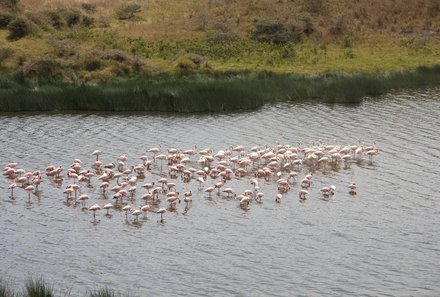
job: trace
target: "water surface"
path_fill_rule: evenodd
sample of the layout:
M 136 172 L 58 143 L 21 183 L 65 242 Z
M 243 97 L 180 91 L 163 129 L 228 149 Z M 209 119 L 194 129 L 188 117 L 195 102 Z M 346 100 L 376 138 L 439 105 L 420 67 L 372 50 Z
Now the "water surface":
M 261 188 L 265 194 L 263 205 L 252 204 L 247 211 L 240 209 L 237 202 L 213 195 L 211 200 L 201 191 L 197 191 L 197 182 L 184 184 L 177 180 L 180 193 L 190 189 L 194 192 L 192 205 L 186 209 L 184 203 L 178 205 L 176 212 L 165 214 L 165 223 L 158 222 L 158 215 L 152 214 L 138 224 L 126 223 L 124 213 L 114 211 L 111 219 L 98 212 L 98 224 L 94 224 L 91 212 L 67 206 L 62 191 L 70 181 L 66 178 L 58 184 L 45 180 L 39 200 L 34 194 L 28 204 L 27 195 L 22 189 L 16 189 L 17 200 L 10 201 L 7 178 L 0 178 L 0 276 L 19 291 L 28 277 L 44 277 L 62 296 L 71 289 L 71 296 L 84 296 L 88 291 L 106 286 L 132 296 L 287 296 L 298 295 L 309 296 L 326 295 L 435 296 L 440 294 L 440 247 L 440 211 L 438 185 L 440 132 L 440 89 L 432 89 L 408 93 L 402 92 L 365 100 L 360 105 L 290 104 L 268 105 L 256 111 L 230 114 L 42 114 L 0 114 L 1 166 L 14 161 L 27 170 L 43 169 L 50 164 L 68 166 L 74 158 L 80 158 L 87 167 L 92 161 L 91 151 L 101 148 L 103 163 L 114 162 L 117 156 L 124 154 L 129 158 L 128 164 L 136 164 L 147 149 L 158 145 L 188 149 L 196 145 L 200 149 L 209 147 L 216 151 L 240 144 L 245 146 L 307 143 L 318 140 L 344 145 L 355 144 L 360 139 L 369 144 L 376 140 L 380 154 L 371 163 L 367 161 L 334 171 L 316 172 L 309 199 L 303 204 L 298 199 L 298 184 L 293 188 L 279 205 L 274 202 L 276 191 L 274 183 L 262 183 Z M 327 184 L 337 185 L 336 196 L 330 201 L 323 201 L 318 189 Z M 96 202 L 102 205 L 108 202 L 100 197 L 95 183 L 92 188 L 81 188 L 91 196 L 88 206 Z M 247 180 L 234 178 L 230 184 L 241 191 L 250 187 Z M 358 184 L 357 196 L 349 196 L 347 186 L 352 181 Z M 143 182 L 158 178 L 159 168 L 155 167 L 152 174 L 147 174 Z M 141 204 L 139 197 L 133 204 Z

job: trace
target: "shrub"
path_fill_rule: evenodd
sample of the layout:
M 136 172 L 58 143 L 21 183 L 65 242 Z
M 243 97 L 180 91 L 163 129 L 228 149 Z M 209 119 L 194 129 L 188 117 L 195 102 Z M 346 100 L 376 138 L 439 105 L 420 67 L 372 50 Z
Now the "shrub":
M 298 42 L 298 36 L 295 36 L 295 34 L 287 29 L 284 24 L 279 21 L 269 20 L 271 21 L 258 21 L 256 22 L 254 31 L 252 33 L 252 38 L 257 41 L 262 42 L 269 42 L 275 44 L 284 44 L 288 42 Z
M 91 3 L 84 2 L 81 4 L 81 8 L 85 10 L 86 12 L 91 13 L 95 13 L 96 11 L 96 5 Z
M 12 20 L 14 19 L 14 16 L 10 14 L 6 13 L 0 13 L 0 29 L 2 29 L 7 28 L 7 27 Z
M 8 48 L 0 48 L 0 65 L 6 60 L 13 56 L 13 50 L 12 50 Z
M 103 59 L 112 60 L 119 62 L 124 62 L 129 60 L 129 58 L 127 54 L 122 51 L 118 50 L 113 50 L 105 53 L 104 52 Z
M 14 41 L 22 38 L 29 34 L 31 30 L 30 31 L 30 26 L 27 20 L 23 18 L 19 17 L 17 17 L 17 18 L 8 24 L 7 28 L 9 32 L 8 39 Z
M 64 26 L 64 22 L 62 17 L 59 12 L 49 10 L 51 11 L 46 11 L 44 12 L 48 19 L 48 21 L 53 28 L 59 29 L 63 27 Z
M 240 38 L 238 33 L 232 30 L 228 24 L 223 22 L 219 22 L 215 24 L 214 24 L 212 29 L 207 32 L 207 39 L 212 42 L 217 43 L 226 43 L 234 41 L 236 41 Z
M 99 54 L 96 52 L 92 50 L 80 58 L 78 62 L 78 66 L 82 69 L 89 71 L 95 71 L 101 68 L 102 64 L 102 62 Z
M 347 33 L 348 29 L 348 20 L 343 16 L 337 16 L 339 17 L 335 17 L 332 21 L 332 23 L 329 29 L 330 34 L 335 35 L 342 35 Z
M 25 78 L 35 78 L 39 80 L 53 80 L 61 77 L 63 72 L 60 64 L 56 61 L 49 59 L 44 58 L 42 59 L 30 59 L 25 62 L 22 67 L 22 72 Z
M 63 17 L 67 26 L 71 27 L 80 23 L 81 19 L 81 12 L 75 9 L 62 9 L 61 8 L 60 13 Z
M 210 67 L 206 58 L 202 56 L 197 54 L 189 53 L 178 57 L 176 60 L 176 66 L 178 69 L 192 71 L 202 69 L 209 69 Z
M 141 12 L 142 8 L 139 4 L 133 3 L 131 4 L 127 4 L 122 6 L 117 10 L 116 14 L 118 19 L 123 20 L 129 19 L 133 19 L 136 13 L 137 13 Z
M 438 0 L 431 0 L 427 8 L 427 13 L 429 17 L 434 18 L 438 16 L 440 12 L 440 2 L 439 4 Z
M 83 15 L 82 18 L 82 22 L 81 22 L 84 27 L 92 27 L 94 25 L 94 21 L 95 21 L 93 17 L 85 15 Z
M 306 12 L 313 13 L 319 13 L 324 14 L 326 9 L 325 5 L 324 0 L 303 0 L 302 5 L 302 10 Z
M 68 40 L 61 40 L 53 38 L 52 38 L 48 40 L 48 44 L 52 46 L 54 49 L 57 56 L 61 58 L 70 57 L 76 54 L 76 50 L 75 46 L 72 41 Z
M 17 10 L 18 9 L 18 5 L 20 1 L 21 0 L 0 0 L 0 5 L 11 9 L 13 10 Z

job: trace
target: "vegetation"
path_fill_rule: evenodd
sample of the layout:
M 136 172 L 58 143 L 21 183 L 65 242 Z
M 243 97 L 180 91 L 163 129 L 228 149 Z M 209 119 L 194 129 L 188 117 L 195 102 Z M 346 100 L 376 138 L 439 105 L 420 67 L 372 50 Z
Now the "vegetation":
M 314 100 L 322 102 L 344 104 L 358 104 L 364 95 L 379 95 L 391 89 L 419 87 L 440 84 L 440 66 L 431 68 L 423 67 L 413 71 L 373 74 L 352 74 L 348 76 L 341 73 L 327 73 L 319 75 L 301 74 L 278 74 L 270 72 L 232 72 L 205 74 L 203 75 L 185 72 L 174 75 L 147 76 L 125 81 L 107 83 L 95 86 L 91 85 L 52 84 L 39 86 L 28 85 L 23 87 L 11 79 L 0 79 L 0 112 L 31 111 L 63 111 L 76 110 L 99 111 L 158 111 L 181 112 L 215 112 L 258 108 L 266 103 L 285 101 L 295 101 L 300 102 Z
M 255 76 L 270 74 L 274 79 L 300 77 L 312 86 L 316 77 L 337 76 L 347 78 L 352 83 L 361 83 L 350 78 L 359 77 L 360 73 L 366 77 L 388 77 L 388 73 L 414 73 L 418 67 L 435 67 L 440 59 L 440 8 L 438 1 L 428 0 L 413 1 L 395 0 L 340 0 L 294 0 L 193 1 L 139 0 L 135 2 L 90 0 L 86 1 L 0 0 L 0 86 L 15 86 L 0 89 L 0 96 L 5 96 L 15 89 L 17 94 L 36 89 L 41 90 L 49 88 L 51 95 L 61 85 L 72 91 L 86 89 L 130 86 L 135 80 L 143 89 L 145 80 L 151 82 L 154 90 L 148 89 L 149 98 L 181 97 L 184 93 L 157 89 L 158 85 L 165 86 L 164 77 L 173 81 L 191 76 L 191 90 L 212 91 L 216 78 L 220 89 L 231 87 L 230 93 L 244 92 L 243 85 L 252 87 L 250 72 Z M 243 78 L 243 72 L 247 82 L 234 87 L 237 77 Z M 227 73 L 235 73 L 233 81 L 224 79 Z M 253 94 L 254 90 L 247 90 L 246 94 Z M 126 94 L 132 94 L 131 90 L 125 90 Z M 280 85 L 273 83 L 271 89 Z M 360 88 L 353 86 L 357 93 Z
M 52 297 L 57 296 L 54 292 L 54 288 L 42 279 L 33 279 L 31 278 L 26 281 L 23 293 L 21 294 L 13 291 L 7 284 L 0 280 L 0 297 Z M 105 287 L 106 288 L 96 289 L 83 296 L 92 297 L 118 297 L 122 295 L 109 288 Z M 69 293 L 62 296 L 68 296 L 71 294 Z

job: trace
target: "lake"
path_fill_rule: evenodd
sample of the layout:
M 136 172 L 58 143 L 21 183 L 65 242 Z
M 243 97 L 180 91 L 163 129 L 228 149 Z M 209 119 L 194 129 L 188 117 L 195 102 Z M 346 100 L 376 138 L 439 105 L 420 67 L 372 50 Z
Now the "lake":
M 366 98 L 358 105 L 334 105 L 314 103 L 285 103 L 265 106 L 256 111 L 222 114 L 182 114 L 122 113 L 0 114 L 1 166 L 14 162 L 27 171 L 42 170 L 44 178 L 38 196 L 16 187 L 12 201 L 8 187 L 12 181 L 2 176 L 0 180 L 0 277 L 14 289 L 21 290 L 28 277 L 41 277 L 53 286 L 57 295 L 83 296 L 95 289 L 109 287 L 125 295 L 136 296 L 372 296 L 440 296 L 440 209 L 438 184 L 440 169 L 440 88 L 433 89 L 393 93 L 375 98 Z M 164 223 L 153 211 L 135 223 L 130 213 L 126 221 L 124 211 L 113 209 L 108 217 L 104 210 L 98 211 L 95 223 L 91 211 L 67 204 L 63 190 L 74 181 L 66 177 L 66 170 L 75 158 L 81 159 L 83 168 L 89 168 L 95 157 L 90 154 L 97 149 L 102 150 L 101 160 L 105 163 L 114 162 L 119 155 L 127 155 L 126 167 L 140 163 L 139 157 L 152 147 L 190 149 L 196 145 L 198 151 L 210 147 L 214 153 L 241 144 L 248 150 L 254 146 L 298 145 L 302 141 L 305 147 L 317 142 L 343 146 L 357 144 L 359 139 L 366 145 L 377 144 L 378 154 L 371 160 L 366 156 L 348 166 L 313 170 L 313 182 L 306 201 L 298 200 L 299 182 L 292 183 L 290 191 L 283 195 L 281 203 L 276 203 L 276 176 L 267 181 L 260 179 L 260 190 L 264 193 L 263 204 L 252 202 L 247 209 L 240 208 L 238 201 L 213 192 L 210 199 L 194 179 L 187 183 L 178 178 L 173 180 L 180 193 L 191 190 L 193 202 L 177 204 L 176 210 L 164 212 Z M 143 183 L 156 180 L 167 173 L 167 165 L 156 160 L 151 171 L 138 179 L 136 199 L 125 202 L 137 207 L 144 203 L 139 197 L 147 191 L 140 187 Z M 114 203 L 112 197 L 104 199 L 95 176 L 89 186 L 82 182 L 80 192 L 91 196 L 86 205 Z M 239 193 L 252 188 L 249 177 L 233 177 L 227 184 Z M 64 166 L 63 179 L 55 181 L 44 174 L 48 165 Z M 336 185 L 336 194 L 325 200 L 319 189 L 330 184 Z M 312 169 L 304 165 L 298 169 L 298 181 Z M 353 181 L 358 186 L 356 195 L 350 195 L 348 186 Z M 220 181 L 208 177 L 202 188 Z M 199 166 L 196 155 L 188 166 Z M 168 207 L 164 196 L 158 207 Z

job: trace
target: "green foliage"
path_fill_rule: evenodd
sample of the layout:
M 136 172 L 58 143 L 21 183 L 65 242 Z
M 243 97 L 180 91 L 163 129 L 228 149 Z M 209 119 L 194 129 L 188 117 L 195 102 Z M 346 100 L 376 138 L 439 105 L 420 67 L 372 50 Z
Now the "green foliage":
M 14 41 L 20 39 L 24 37 L 30 33 L 31 29 L 29 22 L 25 19 L 21 17 L 17 17 L 17 18 L 8 24 L 7 28 L 9 32 L 9 34 L 7 38 L 12 41 Z
M 267 72 L 232 72 L 207 74 L 203 76 L 195 73 L 183 72 L 173 76 L 167 75 L 154 77 L 148 76 L 126 81 L 103 84 L 96 86 L 79 86 L 60 84 L 42 85 L 37 89 L 22 87 L 0 88 L 0 112 L 23 111 L 79 110 L 98 111 L 157 111 L 180 112 L 199 112 L 206 111 L 215 112 L 257 108 L 266 103 L 289 101 L 308 102 L 312 101 L 345 104 L 360 104 L 364 95 L 378 95 L 392 89 L 407 88 L 440 84 L 440 66 L 420 68 L 414 71 L 385 73 L 358 74 L 326 73 L 318 75 L 278 74 Z M 0 86 L 5 84 L 0 81 Z
M 138 13 L 142 11 L 142 7 L 138 4 L 136 3 L 132 3 L 130 4 L 126 4 L 122 6 L 117 10 L 116 15 L 119 20 L 125 20 L 132 19 L 134 18 L 136 13 Z
M 0 13 L 0 29 L 5 29 L 14 18 L 14 16 L 8 13 Z
M 53 288 L 46 283 L 41 279 L 30 279 L 26 281 L 25 286 L 26 291 L 25 289 L 24 297 L 54 297 Z

